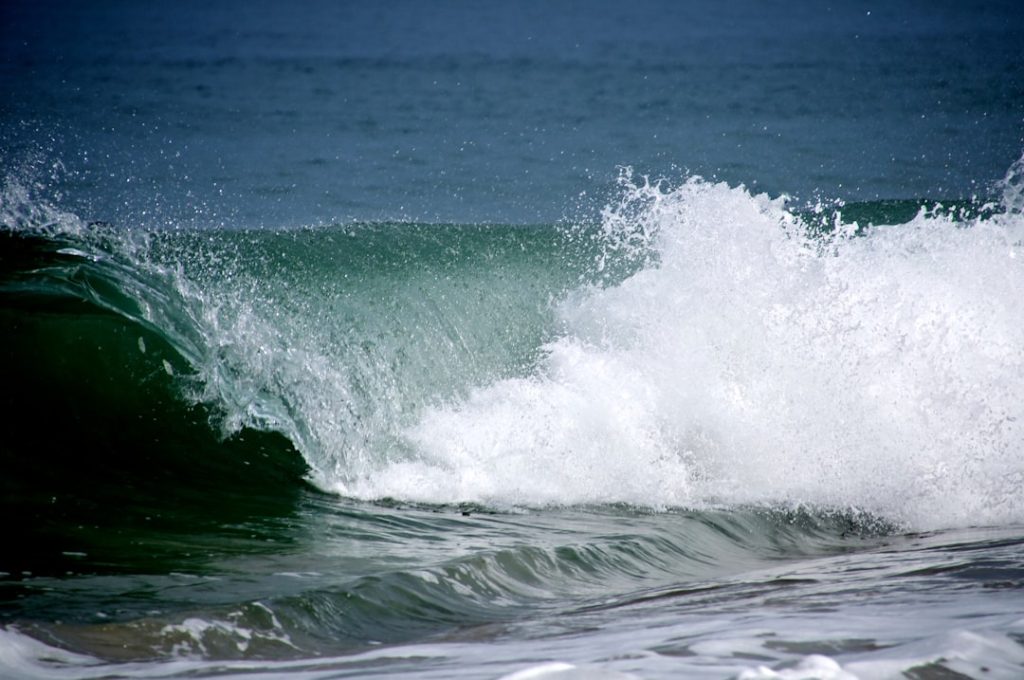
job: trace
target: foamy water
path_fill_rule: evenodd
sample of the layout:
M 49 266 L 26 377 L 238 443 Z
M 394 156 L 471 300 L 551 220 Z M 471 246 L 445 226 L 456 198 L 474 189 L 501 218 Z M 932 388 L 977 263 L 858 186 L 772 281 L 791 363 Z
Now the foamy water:
M 626 199 L 603 217 L 610 244 L 652 250 L 654 262 L 617 286 L 578 290 L 557 308 L 565 332 L 545 348 L 545 357 L 534 375 L 478 387 L 467 400 L 429 409 L 406 434 L 416 453 L 413 460 L 390 465 L 343 492 L 365 497 L 391 496 L 434 502 L 475 501 L 504 504 L 623 502 L 659 506 L 717 503 L 808 503 L 865 510 L 920 529 L 1024 521 L 1024 441 L 1020 424 L 1024 411 L 1024 221 L 1013 212 L 967 222 L 924 210 L 906 225 L 876 226 L 856 237 L 857 224 L 837 224 L 831 236 L 814 239 L 783 201 L 696 178 L 667 191 L 644 184 L 628 185 Z

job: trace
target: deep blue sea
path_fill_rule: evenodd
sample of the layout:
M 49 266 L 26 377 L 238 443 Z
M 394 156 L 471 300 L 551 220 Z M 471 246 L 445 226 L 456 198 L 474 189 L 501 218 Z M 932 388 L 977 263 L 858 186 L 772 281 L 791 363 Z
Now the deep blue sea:
M 0 678 L 326 678 L 938 680 L 1024 677 L 1024 12 L 1021 2 L 469 2 L 71 2 L 8 0 L 0 7 L 0 602 Z

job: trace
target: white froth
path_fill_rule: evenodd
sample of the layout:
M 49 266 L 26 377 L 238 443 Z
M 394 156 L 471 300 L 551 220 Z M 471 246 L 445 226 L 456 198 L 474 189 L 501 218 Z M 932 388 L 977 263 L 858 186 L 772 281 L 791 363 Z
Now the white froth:
M 839 663 L 829 657 L 822 655 L 809 655 L 793 667 L 776 671 L 764 666 L 760 666 L 755 669 L 749 669 L 744 671 L 738 676 L 738 680 L 858 680 L 857 676 L 843 670 Z
M 1024 219 L 1012 212 L 966 223 L 923 211 L 906 225 L 876 227 L 855 237 L 856 225 L 839 225 L 831 238 L 811 238 L 782 201 L 695 179 L 669 191 L 643 184 L 604 217 L 609 242 L 616 250 L 647 248 L 653 263 L 615 287 L 584 289 L 560 305 L 564 336 L 546 347 L 546 357 L 534 376 L 482 386 L 463 402 L 427 410 L 406 435 L 417 457 L 388 465 L 345 491 L 358 496 L 392 496 L 426 501 L 524 504 L 628 502 L 658 507 L 709 503 L 809 503 L 867 510 L 920 529 L 1024 521 L 1024 297 L 1024 264 L 1021 259 Z

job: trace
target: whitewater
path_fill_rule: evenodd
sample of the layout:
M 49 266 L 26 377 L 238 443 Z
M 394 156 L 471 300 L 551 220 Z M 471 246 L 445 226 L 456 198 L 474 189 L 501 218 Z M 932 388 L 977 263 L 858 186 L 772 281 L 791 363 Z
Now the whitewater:
M 870 512 L 917 530 L 1020 521 L 1022 366 L 1024 310 L 1015 292 L 1021 289 L 1019 186 L 1006 185 L 1005 212 L 987 219 L 966 221 L 922 208 L 912 220 L 900 226 L 873 225 L 861 235 L 857 223 L 844 223 L 838 210 L 828 232 L 815 234 L 779 200 L 695 178 L 671 190 L 626 180 L 622 201 L 605 211 L 600 233 L 607 256 L 643 257 L 649 264 L 618 284 L 575 289 L 555 306 L 560 335 L 546 345 L 534 374 L 474 388 L 464 401 L 432 407 L 405 434 L 417 452 L 415 461 L 391 464 L 350 490 L 360 497 L 396 496 L 430 502 L 472 501 L 513 504 L 626 503 L 656 507 L 756 503 L 802 503 Z

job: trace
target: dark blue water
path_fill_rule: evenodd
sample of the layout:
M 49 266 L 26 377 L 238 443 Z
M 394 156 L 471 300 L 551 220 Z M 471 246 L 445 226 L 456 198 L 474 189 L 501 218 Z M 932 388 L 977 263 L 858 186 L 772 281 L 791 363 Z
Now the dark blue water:
M 14 1 L 3 4 L 0 55 L 0 140 L 7 169 L 16 169 L 27 153 L 64 165 L 59 184 L 69 200 L 91 218 L 133 223 L 291 226 L 356 219 L 407 219 L 419 221 L 547 223 L 602 206 L 619 165 L 675 179 L 692 172 L 802 199 L 966 198 L 987 191 L 1021 152 L 1024 123 L 1024 11 L 1017 2 L 795 3 L 784 2 L 494 3 L 430 2 L 187 3 L 183 6 L 112 2 L 72 3 Z

